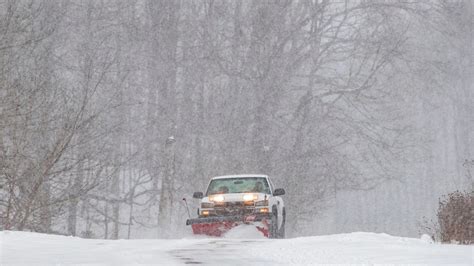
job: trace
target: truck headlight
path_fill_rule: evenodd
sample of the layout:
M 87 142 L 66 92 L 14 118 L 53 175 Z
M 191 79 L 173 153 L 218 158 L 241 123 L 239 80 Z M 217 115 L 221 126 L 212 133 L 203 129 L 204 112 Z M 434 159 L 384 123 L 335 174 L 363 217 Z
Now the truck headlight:
M 255 206 L 268 206 L 268 200 L 261 200 L 263 201 L 259 201 L 255 202 Z
M 203 202 L 205 203 L 201 203 L 201 208 L 212 208 L 215 206 L 213 205 L 215 204 L 211 203 Z
M 209 197 L 210 201 L 219 202 L 223 202 L 224 200 L 224 196 L 222 195 L 214 195 Z
M 243 200 L 246 201 L 252 201 L 258 199 L 258 196 L 255 194 L 244 194 L 243 196 Z

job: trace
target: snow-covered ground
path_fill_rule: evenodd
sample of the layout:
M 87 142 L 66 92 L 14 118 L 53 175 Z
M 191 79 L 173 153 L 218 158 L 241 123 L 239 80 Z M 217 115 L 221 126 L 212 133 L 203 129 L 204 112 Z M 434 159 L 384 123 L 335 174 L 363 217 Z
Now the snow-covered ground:
M 355 233 L 276 240 L 258 238 L 258 233 L 253 234 L 251 227 L 241 227 L 229 232 L 225 238 L 194 238 L 167 240 L 94 240 L 24 232 L 0 231 L 0 265 L 20 264 L 35 265 L 55 265 L 78 264 L 120 265 L 147 264 L 172 265 L 195 264 L 220 265 L 273 265 L 352 264 L 419 264 L 438 265 L 442 264 L 473 265 L 474 246 L 432 244 L 429 240 L 397 237 L 384 234 L 366 233 Z

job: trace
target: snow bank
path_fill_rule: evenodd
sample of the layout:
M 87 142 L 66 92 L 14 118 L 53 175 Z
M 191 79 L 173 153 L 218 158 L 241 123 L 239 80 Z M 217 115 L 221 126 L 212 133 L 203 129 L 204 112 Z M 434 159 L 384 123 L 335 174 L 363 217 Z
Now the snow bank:
M 25 232 L 0 232 L 0 265 L 21 264 L 35 265 L 72 264 L 119 265 L 144 264 L 177 265 L 201 263 L 215 265 L 269 265 L 348 264 L 417 264 L 438 265 L 442 264 L 473 265 L 474 246 L 445 245 L 429 243 L 426 239 L 396 237 L 385 234 L 365 233 L 360 232 L 356 233 L 286 239 L 247 239 L 259 237 L 250 227 L 238 227 L 228 233 L 225 238 L 154 240 L 93 240 L 62 236 L 49 235 Z
M 292 239 L 277 240 L 268 245 L 263 245 L 257 249 L 249 249 L 248 253 L 255 257 L 259 257 L 262 254 L 267 254 L 274 261 L 297 265 L 306 264 L 381 264 L 417 264 L 438 265 L 442 264 L 473 265 L 474 251 L 474 246 L 445 245 L 439 244 L 427 243 L 426 239 L 420 239 L 390 236 L 386 234 L 382 234 L 359 232 L 354 233 L 322 236 L 296 238 Z
M 26 232 L 18 232 L 6 231 L 0 233 L 0 265 L 16 264 L 39 265 L 89 264 L 110 265 L 127 265 L 139 263 L 149 263 L 154 260 L 164 264 L 174 265 L 175 261 L 173 257 L 166 252 L 179 246 L 180 241 L 172 240 L 112 240 L 82 239 L 77 237 L 73 237 L 41 234 Z

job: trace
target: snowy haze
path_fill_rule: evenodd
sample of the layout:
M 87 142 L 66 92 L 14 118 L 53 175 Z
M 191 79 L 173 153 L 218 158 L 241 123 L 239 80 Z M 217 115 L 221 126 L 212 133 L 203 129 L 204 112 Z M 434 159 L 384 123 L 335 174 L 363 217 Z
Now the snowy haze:
M 474 166 L 474 98 L 472 56 L 472 1 L 250 1 L 156 1 L 148 0 L 0 1 L 0 229 L 62 234 L 93 238 L 176 238 L 190 235 L 185 223 L 187 214 L 183 199 L 187 198 L 192 216 L 196 216 L 197 201 L 191 198 L 193 191 L 204 191 L 211 176 L 230 174 L 268 174 L 277 187 L 286 189 L 287 233 L 289 237 L 364 231 L 419 238 L 422 233 L 435 234 L 438 198 L 454 190 L 472 190 L 474 184 L 468 173 Z

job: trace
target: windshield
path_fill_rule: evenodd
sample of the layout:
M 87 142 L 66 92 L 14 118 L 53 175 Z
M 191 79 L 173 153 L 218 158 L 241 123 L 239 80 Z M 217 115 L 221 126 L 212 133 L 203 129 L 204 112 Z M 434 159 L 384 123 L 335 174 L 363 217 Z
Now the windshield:
M 235 178 L 215 179 L 210 182 L 206 195 L 217 194 L 236 193 L 240 193 L 253 192 L 271 194 L 268 182 L 267 182 L 266 178 L 260 177 L 247 177 L 243 178 Z

